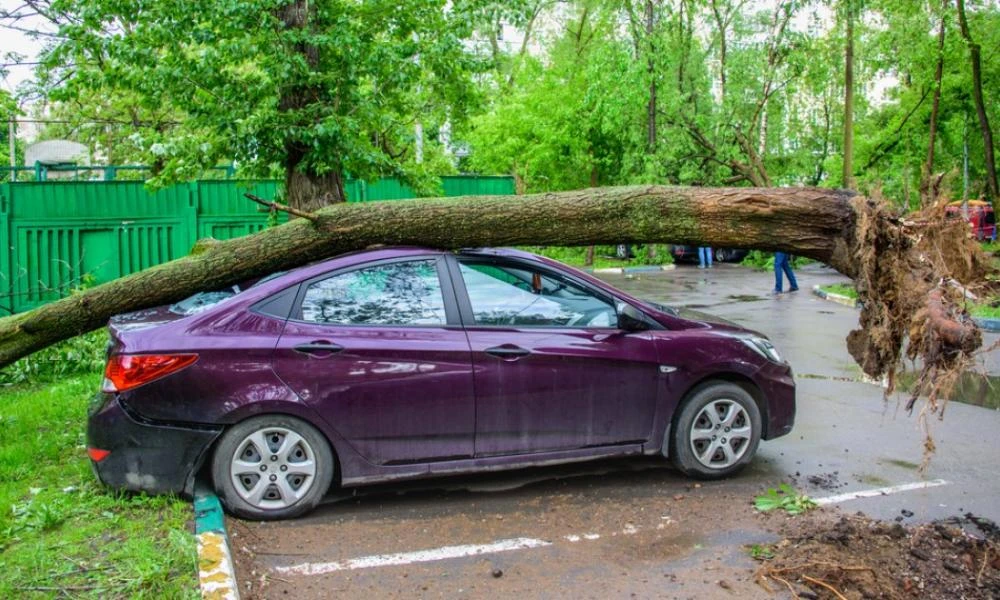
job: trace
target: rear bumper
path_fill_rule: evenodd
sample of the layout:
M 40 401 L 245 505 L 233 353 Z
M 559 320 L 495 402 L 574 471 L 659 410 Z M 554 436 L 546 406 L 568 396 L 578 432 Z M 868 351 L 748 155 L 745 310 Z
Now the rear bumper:
M 92 402 L 88 417 L 87 447 L 110 451 L 100 462 L 91 461 L 94 472 L 103 484 L 116 489 L 147 492 L 151 494 L 172 493 L 192 495 L 194 477 L 200 467 L 211 444 L 221 432 L 221 428 L 197 427 L 148 422 L 126 410 L 114 395 L 99 393 Z
M 796 412 L 795 385 L 793 372 L 789 365 L 769 363 L 758 372 L 757 381 L 766 402 L 766 416 L 765 430 L 762 437 L 766 440 L 773 439 L 788 434 L 793 428 Z

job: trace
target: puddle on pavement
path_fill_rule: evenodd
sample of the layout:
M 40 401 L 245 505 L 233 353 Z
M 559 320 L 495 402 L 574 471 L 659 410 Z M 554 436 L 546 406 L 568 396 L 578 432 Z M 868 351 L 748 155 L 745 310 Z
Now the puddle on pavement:
M 734 295 L 728 295 L 727 298 L 740 302 L 751 302 L 763 300 L 764 298 L 760 296 L 755 295 L 739 294 Z
M 954 401 L 992 409 L 1000 409 L 1000 376 L 991 376 L 973 372 L 965 372 L 960 377 L 948 399 Z M 880 384 L 861 376 L 857 377 L 833 376 L 811 373 L 798 373 L 794 376 L 798 379 L 811 379 L 844 382 L 859 382 Z M 907 395 L 913 386 L 916 376 L 914 372 L 906 372 L 897 375 L 897 391 Z M 853 372 L 859 370 L 856 365 L 848 365 Z
M 681 558 L 704 548 L 707 544 L 704 537 L 693 532 L 682 532 L 675 535 L 657 538 L 645 543 L 634 538 L 620 538 L 629 542 L 626 547 L 629 555 L 642 560 L 656 560 Z
M 965 372 L 959 378 L 954 388 L 949 396 L 949 400 L 953 400 L 972 405 L 995 409 L 1000 409 L 1000 376 L 991 376 L 975 372 Z M 911 390 L 917 375 L 912 371 L 899 374 L 897 378 L 897 387 L 907 392 Z

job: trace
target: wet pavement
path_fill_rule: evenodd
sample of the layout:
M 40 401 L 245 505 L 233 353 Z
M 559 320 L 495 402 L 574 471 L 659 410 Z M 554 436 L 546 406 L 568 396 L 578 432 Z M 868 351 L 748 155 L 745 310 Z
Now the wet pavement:
M 857 310 L 819 299 L 808 292 L 812 285 L 847 280 L 833 271 L 814 264 L 798 271 L 801 292 L 771 296 L 772 275 L 726 264 L 707 270 L 686 266 L 660 273 L 604 276 L 609 282 L 640 297 L 711 312 L 768 335 L 795 369 L 799 391 L 796 428 L 786 437 L 762 443 L 756 461 L 737 478 L 697 484 L 655 459 L 623 460 L 370 487 L 354 493 L 333 493 L 325 504 L 305 518 L 276 524 L 228 520 L 243 597 L 294 598 L 482 598 L 487 597 L 554 598 L 678 598 L 773 597 L 751 581 L 755 564 L 745 546 L 776 540 L 771 521 L 784 517 L 757 514 L 752 507 L 753 497 L 785 480 L 815 499 L 886 487 L 889 491 L 871 497 L 845 500 L 826 510 L 860 511 L 877 518 L 921 522 L 968 512 L 1000 521 L 1000 482 L 996 477 L 1000 412 L 956 403 L 949 403 L 945 420 L 928 419 L 937 450 L 925 473 L 917 473 L 924 447 L 923 421 L 902 411 L 903 398 L 884 400 L 880 386 L 861 381 L 860 372 L 847 352 L 844 338 L 857 321 Z M 923 483 L 936 486 L 895 492 L 892 487 Z M 993 352 L 984 368 L 993 370 L 999 362 Z M 986 334 L 987 347 L 999 336 Z

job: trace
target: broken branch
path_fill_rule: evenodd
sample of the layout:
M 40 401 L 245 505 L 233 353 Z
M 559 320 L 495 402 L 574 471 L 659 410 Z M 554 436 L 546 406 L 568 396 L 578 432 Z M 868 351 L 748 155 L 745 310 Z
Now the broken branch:
M 288 213 L 288 214 L 306 219 L 314 223 L 318 222 L 320 218 L 317 214 L 300 210 L 290 206 L 274 201 L 269 201 L 259 197 L 251 193 L 245 193 L 244 196 L 254 202 L 266 207 L 272 211 L 276 210 Z

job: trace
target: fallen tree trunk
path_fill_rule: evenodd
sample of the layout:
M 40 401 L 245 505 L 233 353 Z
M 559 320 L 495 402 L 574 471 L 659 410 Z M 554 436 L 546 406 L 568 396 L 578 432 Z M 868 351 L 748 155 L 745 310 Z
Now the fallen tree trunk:
M 914 326 L 909 317 L 925 306 L 926 295 L 953 273 L 946 260 L 929 260 L 916 241 L 923 239 L 919 223 L 904 223 L 878 203 L 846 191 L 810 188 L 684 188 L 645 186 L 594 189 L 522 196 L 466 197 L 336 205 L 260 233 L 222 242 L 207 240 L 197 244 L 191 255 L 93 288 L 26 313 L 0 319 L 0 367 L 51 344 L 100 327 L 116 314 L 177 301 L 197 292 L 219 288 L 326 257 L 379 244 L 419 245 L 441 248 L 514 245 L 580 246 L 593 244 L 670 243 L 783 251 L 816 259 L 857 280 L 865 304 L 861 330 L 852 332 L 848 348 L 869 375 L 878 376 L 891 371 L 900 358 L 903 339 Z M 968 354 L 982 343 L 977 328 L 954 310 L 954 296 L 936 295 L 933 310 L 922 313 L 932 335 L 937 364 Z M 956 231 L 942 245 L 965 248 L 965 231 L 952 227 L 933 231 Z M 960 339 L 958 349 L 948 343 Z

